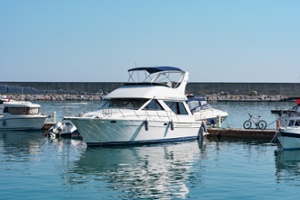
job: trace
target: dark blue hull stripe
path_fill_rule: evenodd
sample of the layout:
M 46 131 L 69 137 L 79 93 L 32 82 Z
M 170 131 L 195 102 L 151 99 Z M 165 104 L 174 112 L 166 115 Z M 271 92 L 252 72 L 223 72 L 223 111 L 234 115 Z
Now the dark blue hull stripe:
M 147 140 L 141 141 L 137 141 L 119 142 L 104 142 L 106 143 L 100 142 L 87 142 L 85 143 L 89 146 L 101 146 L 118 145 L 125 145 L 142 144 L 153 144 L 158 143 L 173 142 L 182 141 L 193 140 L 199 138 L 196 136 L 192 137 L 189 137 L 170 139 L 157 140 L 153 140 L 145 141 Z
M 283 137 L 287 137 L 300 138 L 300 134 L 294 133 L 288 133 L 282 132 L 279 134 Z

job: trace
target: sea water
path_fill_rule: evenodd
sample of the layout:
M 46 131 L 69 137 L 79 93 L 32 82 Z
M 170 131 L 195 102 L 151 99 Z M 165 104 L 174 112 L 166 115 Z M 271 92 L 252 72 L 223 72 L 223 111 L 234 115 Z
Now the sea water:
M 213 138 L 174 143 L 105 147 L 88 147 L 80 138 L 64 139 L 60 138 L 52 139 L 47 137 L 40 131 L 27 132 L 17 131 L 13 132 L 0 131 L 0 199 L 299 199 L 300 191 L 300 151 L 281 151 L 276 142 L 272 143 L 267 139 L 245 139 Z M 242 122 L 248 118 L 248 113 L 259 115 L 268 122 L 270 129 L 274 124 L 275 117 L 269 111 L 274 108 L 274 103 L 258 102 L 223 102 L 215 102 L 213 106 L 227 111 L 230 115 L 222 125 L 226 127 L 242 127 Z M 40 102 L 43 112 L 50 115 L 56 110 L 58 120 L 65 114 L 62 107 L 68 106 L 77 107 L 86 111 L 93 110 L 99 108 L 99 102 L 89 102 L 78 104 L 63 102 Z

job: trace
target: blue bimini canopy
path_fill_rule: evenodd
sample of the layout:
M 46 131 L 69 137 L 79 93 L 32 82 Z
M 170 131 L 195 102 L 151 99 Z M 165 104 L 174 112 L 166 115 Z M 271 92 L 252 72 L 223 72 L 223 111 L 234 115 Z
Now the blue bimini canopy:
M 180 69 L 180 68 L 168 66 L 159 66 L 157 67 L 140 67 L 129 69 L 128 72 L 133 71 L 139 71 L 144 70 L 148 72 L 150 74 L 163 71 L 184 71 Z

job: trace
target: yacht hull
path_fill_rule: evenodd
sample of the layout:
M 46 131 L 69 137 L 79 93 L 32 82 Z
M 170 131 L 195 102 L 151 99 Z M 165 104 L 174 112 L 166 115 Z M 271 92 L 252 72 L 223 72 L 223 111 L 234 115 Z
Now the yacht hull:
M 36 117 L 29 117 L 25 116 L 27 117 L 8 118 L 0 118 L 0 130 L 33 130 L 42 129 L 46 121 L 47 117 L 46 116 L 40 117 L 42 116 Z
M 283 149 L 300 149 L 300 129 L 280 129 L 277 133 L 277 137 L 279 142 Z
M 203 123 L 198 121 L 190 122 L 177 122 L 163 121 L 127 120 L 102 119 L 80 118 L 71 118 L 70 120 L 77 128 L 79 132 L 88 146 L 99 145 L 129 144 L 142 143 L 155 143 L 172 141 L 195 139 L 203 136 L 201 135 L 200 128 Z

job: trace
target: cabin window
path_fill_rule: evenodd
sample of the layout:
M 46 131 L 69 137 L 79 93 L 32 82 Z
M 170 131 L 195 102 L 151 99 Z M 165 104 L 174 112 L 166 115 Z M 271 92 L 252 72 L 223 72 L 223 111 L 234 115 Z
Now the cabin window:
M 298 127 L 300 126 L 300 121 L 295 121 L 295 126 L 299 126 Z
M 188 102 L 189 109 L 193 112 L 196 111 L 210 109 L 212 108 L 212 106 L 206 102 L 202 101 L 192 101 Z
M 165 102 L 175 114 L 182 115 L 188 115 L 188 113 L 183 103 L 181 102 Z
M 198 108 L 199 109 L 200 108 L 200 104 L 199 101 L 192 101 L 188 102 L 189 109 L 192 111 L 194 111 Z
M 5 107 L 4 111 L 2 112 L 7 113 L 9 113 L 15 115 L 31 115 L 38 114 L 39 112 L 39 108 L 17 107 Z
M 157 100 L 152 100 L 151 102 L 146 105 L 143 109 L 144 110 L 163 110 L 163 108 L 159 103 Z
M 288 126 L 293 126 L 294 124 L 294 120 L 290 120 Z
M 28 114 L 31 115 L 39 114 L 39 108 L 31 108 L 28 110 Z
M 144 105 L 147 100 L 148 99 L 111 99 L 106 102 L 101 108 L 114 108 L 131 109 L 137 110 L 143 105 Z

